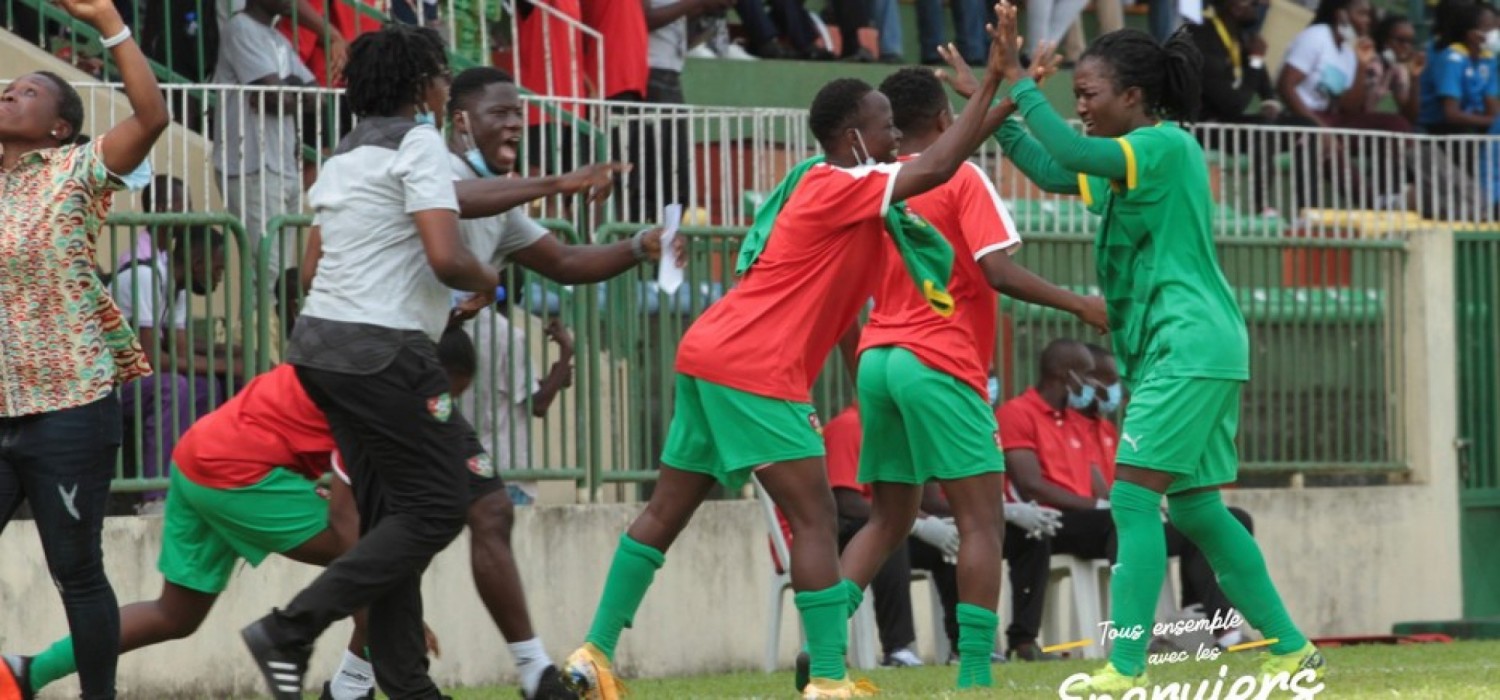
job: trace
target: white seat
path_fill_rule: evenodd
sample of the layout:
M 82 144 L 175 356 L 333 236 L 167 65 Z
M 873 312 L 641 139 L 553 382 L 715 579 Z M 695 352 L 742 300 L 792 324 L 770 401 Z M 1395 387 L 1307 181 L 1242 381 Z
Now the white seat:
M 1072 592 L 1072 623 L 1065 631 L 1059 618 L 1059 606 L 1049 604 L 1044 636 L 1049 645 L 1087 639 L 1094 643 L 1082 648 L 1080 653 L 1085 658 L 1096 659 L 1105 657 L 1107 647 L 1098 643 L 1101 623 L 1110 616 L 1109 584 L 1110 564 L 1106 559 L 1085 559 L 1072 555 L 1059 554 L 1052 557 L 1048 596 L 1049 602 L 1056 602 L 1056 585 L 1063 577 L 1070 580 Z M 1168 618 L 1176 613 L 1177 603 L 1172 567 L 1170 558 L 1155 614 L 1158 620 Z

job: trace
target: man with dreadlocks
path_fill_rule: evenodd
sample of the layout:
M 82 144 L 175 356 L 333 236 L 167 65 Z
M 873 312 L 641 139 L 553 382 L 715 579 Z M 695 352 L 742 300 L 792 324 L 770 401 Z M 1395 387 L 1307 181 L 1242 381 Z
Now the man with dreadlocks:
M 368 608 L 370 654 L 379 687 L 394 699 L 441 697 L 427 672 L 420 583 L 430 559 L 450 543 L 463 528 L 469 493 L 466 443 L 474 439 L 473 430 L 453 409 L 448 380 L 436 356 L 436 342 L 445 328 L 451 288 L 478 293 L 495 289 L 499 281 L 495 268 L 478 260 L 463 243 L 459 231 L 459 208 L 443 138 L 435 126 L 447 100 L 450 79 L 443 42 L 432 29 L 393 25 L 355 41 L 345 71 L 348 101 L 360 124 L 342 140 L 309 193 L 316 227 L 312 237 L 322 253 L 301 317 L 291 338 L 288 357 L 309 397 L 325 414 L 345 463 L 362 476 L 353 483 L 361 519 L 362 539 L 288 604 L 245 628 L 242 634 L 276 700 L 299 699 L 313 641 L 333 623 L 362 608 Z

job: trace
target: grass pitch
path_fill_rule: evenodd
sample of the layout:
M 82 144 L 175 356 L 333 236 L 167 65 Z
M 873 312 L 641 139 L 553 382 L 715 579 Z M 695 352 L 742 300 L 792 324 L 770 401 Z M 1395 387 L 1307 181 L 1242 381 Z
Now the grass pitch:
M 1372 645 L 1324 650 L 1329 669 L 1317 698 L 1355 698 L 1459 700 L 1500 700 L 1500 642 L 1466 642 L 1450 644 Z M 1042 700 L 1059 698 L 1058 686 L 1070 675 L 1095 669 L 1100 663 L 1086 660 L 1039 663 L 1008 663 L 995 666 L 997 686 L 987 691 L 959 693 L 953 689 L 957 666 L 878 670 L 862 673 L 882 689 L 879 698 L 906 699 L 993 697 Z M 776 674 L 746 673 L 700 677 L 627 681 L 631 700 L 665 700 L 795 698 L 790 671 Z M 1258 670 L 1258 651 L 1227 654 L 1216 661 L 1192 661 L 1151 667 L 1149 674 L 1154 687 L 1163 688 L 1171 683 L 1191 684 L 1186 695 L 1147 694 L 1146 698 L 1183 698 L 1187 700 L 1227 700 L 1257 697 L 1256 693 L 1230 696 L 1233 680 Z M 520 695 L 511 686 L 460 690 L 453 693 L 455 700 L 513 700 Z M 1212 693 L 1222 664 L 1229 668 L 1218 695 Z M 1258 697 L 1288 698 L 1294 694 L 1279 691 Z M 1210 680 L 1202 695 L 1197 695 L 1202 680 Z

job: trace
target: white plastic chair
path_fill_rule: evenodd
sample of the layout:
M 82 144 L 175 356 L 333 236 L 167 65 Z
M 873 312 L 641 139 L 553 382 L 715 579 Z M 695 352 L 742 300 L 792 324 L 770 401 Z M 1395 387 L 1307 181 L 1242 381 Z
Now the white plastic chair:
M 876 667 L 879 663 L 879 654 L 877 648 L 879 641 L 878 626 L 873 606 L 873 598 L 867 587 L 865 597 L 854 618 L 849 640 L 849 647 L 855 668 L 867 669 Z M 925 581 L 928 585 L 932 624 L 934 636 L 935 663 L 940 665 L 946 663 L 951 651 L 950 645 L 944 625 L 944 609 L 931 571 L 913 568 L 911 578 L 912 582 Z
M 763 668 L 767 673 L 777 670 L 779 656 L 779 646 L 785 594 L 792 589 L 789 548 L 777 517 L 775 505 L 758 480 L 752 476 L 758 501 L 761 505 L 766 522 L 773 558 L 770 577 L 765 653 Z
M 1071 585 L 1073 610 L 1072 625 L 1066 630 L 1062 630 L 1058 606 L 1049 606 L 1045 625 L 1048 644 L 1087 639 L 1097 642 L 1081 648 L 1081 656 L 1092 659 L 1104 658 L 1108 647 L 1097 643 L 1100 635 L 1100 625 L 1110 613 L 1109 589 L 1110 563 L 1104 559 L 1085 559 L 1072 555 L 1059 554 L 1052 557 L 1048 599 L 1054 602 L 1060 580 L 1067 577 Z M 1171 617 L 1177 611 L 1177 600 L 1170 558 L 1155 614 L 1158 620 Z

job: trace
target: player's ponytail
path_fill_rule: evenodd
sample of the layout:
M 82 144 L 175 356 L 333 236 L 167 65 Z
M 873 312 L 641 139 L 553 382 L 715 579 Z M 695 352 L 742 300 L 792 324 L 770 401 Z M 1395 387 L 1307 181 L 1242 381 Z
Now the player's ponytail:
M 1196 120 L 1200 109 L 1203 56 L 1184 28 L 1179 28 L 1162 48 L 1164 55 L 1163 85 L 1159 105 L 1160 112 L 1172 120 L 1190 123 Z

